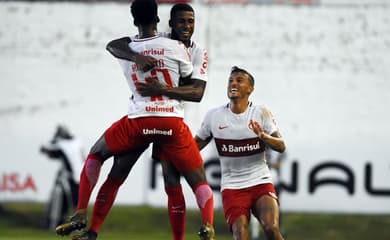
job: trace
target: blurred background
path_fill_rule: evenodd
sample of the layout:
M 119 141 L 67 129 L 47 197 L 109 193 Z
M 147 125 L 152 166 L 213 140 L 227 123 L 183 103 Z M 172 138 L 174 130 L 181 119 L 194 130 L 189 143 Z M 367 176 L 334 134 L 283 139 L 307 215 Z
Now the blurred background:
M 390 0 L 187 0 L 195 9 L 196 24 L 193 39 L 209 51 L 208 79 L 205 97 L 200 104 L 187 104 L 186 121 L 195 134 L 208 108 L 227 103 L 226 89 L 230 68 L 234 65 L 247 69 L 255 78 L 255 90 L 250 99 L 258 104 L 266 104 L 274 114 L 287 147 L 287 153 L 280 165 L 281 210 L 286 216 L 286 229 L 293 220 L 287 216 L 307 218 L 312 215 L 341 217 L 340 221 L 352 216 L 358 219 L 368 216 L 380 220 L 374 235 L 384 239 L 390 237 L 390 193 L 390 115 L 386 106 L 390 103 Z M 40 148 L 52 140 L 58 126 L 63 125 L 82 142 L 82 152 L 86 153 L 103 131 L 127 112 L 128 87 L 117 61 L 105 49 L 105 45 L 112 39 L 135 34 L 137 30 L 132 23 L 128 1 L 0 1 L 0 150 L 0 219 L 6 215 L 7 205 L 18 203 L 46 204 L 50 201 L 59 171 L 64 167 L 60 161 L 52 161 Z M 148 150 L 141 156 L 118 195 L 115 206 L 165 208 L 166 202 L 161 171 L 159 164 L 153 163 Z M 219 191 L 219 165 L 214 147 L 211 145 L 202 152 L 205 162 L 206 174 L 215 194 L 216 212 L 221 206 Z M 170 8 L 175 1 L 163 0 L 159 6 L 159 31 L 170 31 L 168 24 Z M 188 208 L 196 210 L 196 203 L 187 185 L 185 191 Z M 109 160 L 105 163 L 98 185 L 103 182 L 113 161 Z M 357 236 L 344 237 L 329 234 L 326 239 L 364 239 Z M 322 239 L 318 236 L 306 237 L 297 233 L 289 239 Z M 7 229 L 0 224 L 0 239 Z

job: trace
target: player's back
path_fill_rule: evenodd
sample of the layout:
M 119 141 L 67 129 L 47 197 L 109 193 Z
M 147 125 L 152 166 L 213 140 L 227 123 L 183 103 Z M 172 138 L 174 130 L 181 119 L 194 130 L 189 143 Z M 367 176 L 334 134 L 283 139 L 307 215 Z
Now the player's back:
M 142 97 L 136 90 L 136 86 L 138 82 L 147 83 L 154 79 L 158 80 L 160 83 L 169 87 L 177 87 L 179 83 L 179 78 L 189 76 L 193 69 L 188 52 L 184 45 L 178 41 L 156 36 L 143 39 L 134 39 L 129 45 L 130 48 L 142 55 L 154 57 L 157 61 L 157 66 L 150 71 L 144 72 L 140 69 L 136 63 L 123 60 L 120 61 L 129 86 L 133 94 L 129 107 L 129 117 L 154 116 L 183 116 L 181 102 L 177 100 L 171 99 L 165 96 Z

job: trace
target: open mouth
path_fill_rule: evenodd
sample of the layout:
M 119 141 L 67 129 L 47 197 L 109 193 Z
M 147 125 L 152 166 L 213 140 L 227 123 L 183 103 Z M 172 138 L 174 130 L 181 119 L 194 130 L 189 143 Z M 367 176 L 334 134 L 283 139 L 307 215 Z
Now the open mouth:
M 230 93 L 234 93 L 238 92 L 238 89 L 236 88 L 231 88 L 230 91 Z
M 183 37 L 189 38 L 191 36 L 191 32 L 187 31 L 182 31 L 181 34 Z

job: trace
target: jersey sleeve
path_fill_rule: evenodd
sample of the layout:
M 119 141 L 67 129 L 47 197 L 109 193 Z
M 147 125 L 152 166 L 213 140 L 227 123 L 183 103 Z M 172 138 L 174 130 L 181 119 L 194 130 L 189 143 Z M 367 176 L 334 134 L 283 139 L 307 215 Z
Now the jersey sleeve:
M 118 61 L 123 73 L 125 74 L 125 75 L 126 77 L 126 72 L 130 67 L 131 62 L 127 60 L 121 59 L 118 58 Z
M 205 140 L 212 136 L 211 128 L 212 110 L 209 110 L 206 114 L 203 120 L 200 128 L 197 133 L 197 135 L 200 139 Z
M 265 132 L 270 135 L 277 131 L 279 131 L 275 118 L 272 113 L 268 108 L 264 107 L 262 109 L 262 126 Z
M 179 62 L 179 73 L 181 77 L 187 77 L 192 74 L 193 70 L 193 66 L 191 61 L 190 59 L 190 55 L 187 48 L 186 49 L 185 45 L 178 41 L 177 42 L 178 50 L 174 52 L 178 53 L 177 54 L 177 58 Z
M 191 58 L 193 66 L 193 70 L 192 77 L 194 79 L 198 79 L 200 80 L 207 81 L 207 72 L 208 58 L 208 54 L 206 50 L 200 47 L 195 47 L 192 53 Z

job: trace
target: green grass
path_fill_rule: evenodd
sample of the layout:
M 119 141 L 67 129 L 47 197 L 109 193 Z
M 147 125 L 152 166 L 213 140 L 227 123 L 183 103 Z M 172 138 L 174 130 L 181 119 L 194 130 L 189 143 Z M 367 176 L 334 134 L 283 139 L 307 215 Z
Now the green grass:
M 284 215 L 284 229 L 287 235 L 286 239 L 291 240 L 357 240 L 390 239 L 390 215 L 371 216 L 367 215 L 343 215 L 321 214 L 296 214 L 290 213 Z M 167 214 L 166 209 L 162 208 L 154 208 L 146 206 L 115 206 L 111 211 L 102 228 L 98 239 L 102 239 L 117 240 L 122 239 L 149 240 L 166 240 L 171 239 Z M 7 203 L 1 205 L 0 210 L 0 240 L 30 240 L 67 239 L 55 235 L 53 231 L 42 228 L 41 223 L 44 205 L 35 203 Z M 200 221 L 199 212 L 191 210 L 187 212 L 186 233 L 185 240 L 198 240 L 196 233 L 199 227 Z M 217 240 L 225 240 L 232 239 L 227 229 L 220 209 L 215 211 L 215 226 L 217 233 Z

